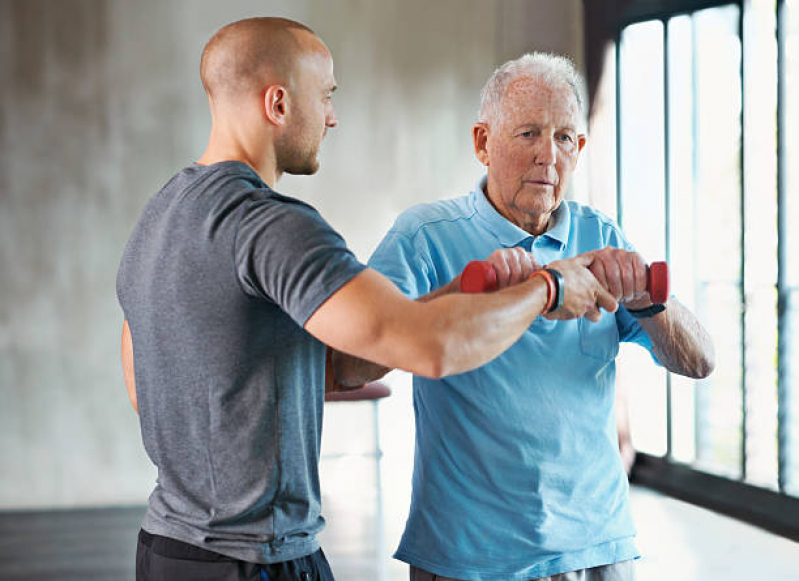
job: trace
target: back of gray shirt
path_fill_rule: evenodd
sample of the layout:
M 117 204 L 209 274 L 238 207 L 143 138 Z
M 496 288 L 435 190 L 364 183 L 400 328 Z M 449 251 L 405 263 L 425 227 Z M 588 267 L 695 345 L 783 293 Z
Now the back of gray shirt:
M 209 166 L 191 166 L 178 173 L 146 206 L 124 252 L 117 279 L 117 294 L 132 334 L 139 411 L 144 448 L 158 469 L 158 478 L 143 525 L 143 529 L 250 562 L 267 563 L 284 561 L 310 554 L 319 548 L 316 536 L 325 523 L 320 514 L 318 466 L 324 392 L 325 346 L 302 329 L 305 322 L 325 300 L 364 268 L 347 249 L 343 240 L 308 204 L 274 193 L 245 163 L 225 162 Z

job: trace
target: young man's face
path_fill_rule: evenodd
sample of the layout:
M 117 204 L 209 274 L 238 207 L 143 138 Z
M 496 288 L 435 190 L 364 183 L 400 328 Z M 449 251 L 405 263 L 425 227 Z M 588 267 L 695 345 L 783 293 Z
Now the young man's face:
M 320 45 L 316 50 L 308 51 L 298 59 L 297 68 L 290 87 L 291 105 L 291 126 L 278 145 L 278 167 L 285 173 L 311 175 L 319 169 L 319 148 L 328 128 L 335 127 L 337 122 L 331 96 L 336 87 L 332 57 L 324 46 Z

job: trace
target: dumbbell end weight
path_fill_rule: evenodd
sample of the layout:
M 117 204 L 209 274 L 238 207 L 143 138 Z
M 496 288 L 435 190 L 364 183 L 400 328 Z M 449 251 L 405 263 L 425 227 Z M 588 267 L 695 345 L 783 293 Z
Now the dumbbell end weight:
M 667 302 L 669 295 L 670 281 L 668 264 L 663 261 L 657 261 L 652 263 L 648 268 L 647 277 L 647 289 L 650 295 L 650 299 L 654 303 L 662 304 Z
M 498 285 L 496 272 L 492 265 L 486 261 L 470 261 L 462 271 L 460 284 L 461 292 L 468 293 L 481 293 L 496 290 Z

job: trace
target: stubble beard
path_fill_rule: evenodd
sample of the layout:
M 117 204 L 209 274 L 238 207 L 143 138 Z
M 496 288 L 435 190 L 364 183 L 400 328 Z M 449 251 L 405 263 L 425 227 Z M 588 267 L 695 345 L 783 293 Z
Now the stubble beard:
M 310 134 L 305 123 L 300 123 L 295 132 L 284 136 L 276 145 L 276 160 L 278 168 L 281 172 L 296 175 L 313 175 L 319 170 L 318 154 L 322 139 L 314 140 Z

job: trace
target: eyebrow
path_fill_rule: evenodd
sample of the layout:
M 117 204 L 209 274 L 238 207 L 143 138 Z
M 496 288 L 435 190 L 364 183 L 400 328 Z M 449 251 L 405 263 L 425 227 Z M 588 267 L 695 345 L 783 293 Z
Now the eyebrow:
M 524 124 L 517 126 L 515 130 L 517 131 L 524 128 L 528 128 L 541 129 L 542 126 L 540 124 L 532 123 L 524 123 Z M 579 133 L 578 132 L 577 128 L 571 125 L 566 125 L 558 127 L 557 128 L 558 131 L 570 131 L 575 133 Z

